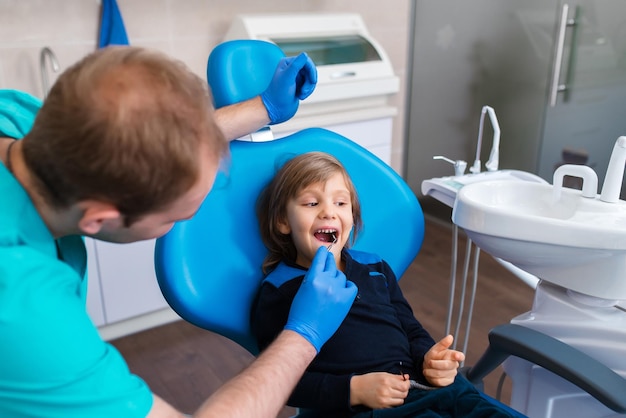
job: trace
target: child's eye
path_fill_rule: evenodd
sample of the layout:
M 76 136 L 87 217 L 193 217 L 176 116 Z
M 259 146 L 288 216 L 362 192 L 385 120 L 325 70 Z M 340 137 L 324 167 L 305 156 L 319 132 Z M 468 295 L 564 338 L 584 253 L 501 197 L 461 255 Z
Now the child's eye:
M 306 202 L 305 201 L 304 206 L 311 207 L 317 206 L 318 203 L 316 202 Z

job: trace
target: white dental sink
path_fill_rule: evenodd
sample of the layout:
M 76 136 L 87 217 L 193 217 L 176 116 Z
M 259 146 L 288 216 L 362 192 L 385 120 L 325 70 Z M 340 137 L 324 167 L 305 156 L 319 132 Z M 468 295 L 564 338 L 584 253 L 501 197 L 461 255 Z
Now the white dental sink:
M 459 191 L 453 207 L 452 221 L 464 230 L 475 244 L 495 257 L 500 258 L 542 279 L 590 296 L 612 300 L 626 300 L 626 202 L 620 200 L 615 203 L 601 202 L 597 196 L 592 198 L 583 197 L 581 191 L 561 187 L 560 196 L 556 196 L 552 185 L 533 182 L 516 182 L 495 180 L 465 185 Z

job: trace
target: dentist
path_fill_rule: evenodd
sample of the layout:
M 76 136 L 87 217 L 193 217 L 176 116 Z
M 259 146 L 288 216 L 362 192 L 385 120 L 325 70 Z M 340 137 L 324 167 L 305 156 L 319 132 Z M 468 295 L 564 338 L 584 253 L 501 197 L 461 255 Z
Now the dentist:
M 228 156 L 228 139 L 240 137 L 268 123 L 278 123 L 295 115 L 299 102 L 313 91 L 316 81 L 315 67 L 305 54 L 282 60 L 268 89 L 260 97 L 213 112 L 206 84 L 180 64 L 160 54 L 136 47 L 109 47 L 90 54 L 60 76 L 43 104 L 22 92 L 0 90 L 0 296 L 0 417 L 182 417 L 181 413 L 154 394 L 140 377 L 131 374 L 123 358 L 113 346 L 101 340 L 86 311 L 86 252 L 81 236 L 121 243 L 154 238 L 165 234 L 176 221 L 192 217 L 212 187 L 221 159 Z M 356 294 L 356 289 L 335 266 L 333 258 L 321 248 L 292 306 L 287 326 L 275 341 L 246 369 L 211 396 L 193 416 L 202 417 L 275 417 L 310 362 L 343 320 Z

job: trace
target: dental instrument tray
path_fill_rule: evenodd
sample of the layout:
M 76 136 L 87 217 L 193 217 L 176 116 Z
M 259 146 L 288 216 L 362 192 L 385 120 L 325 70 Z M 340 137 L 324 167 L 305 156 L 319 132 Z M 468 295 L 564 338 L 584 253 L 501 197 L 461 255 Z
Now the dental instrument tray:
M 479 173 L 459 176 L 449 176 L 429 179 L 422 182 L 421 189 L 422 193 L 427 196 L 431 196 L 450 207 L 453 207 L 458 191 L 463 187 L 469 184 L 480 182 L 498 180 L 517 181 L 543 183 L 547 183 L 544 179 L 534 174 L 528 172 L 517 170 L 499 170 L 497 171 L 487 171 Z

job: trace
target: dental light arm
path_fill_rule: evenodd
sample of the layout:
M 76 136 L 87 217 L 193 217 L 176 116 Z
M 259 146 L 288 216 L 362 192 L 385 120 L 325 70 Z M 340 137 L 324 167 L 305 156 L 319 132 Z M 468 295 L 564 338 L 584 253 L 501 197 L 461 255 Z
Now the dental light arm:
M 482 379 L 511 355 L 527 360 L 548 370 L 576 385 L 609 408 L 619 413 L 626 413 L 626 380 L 609 368 L 586 354 L 552 337 L 529 328 L 513 324 L 505 324 L 496 327 L 489 332 L 489 346 L 483 355 L 473 367 L 461 371 L 475 385 L 481 383 Z
M 488 112 L 494 133 L 492 142 L 492 146 L 489 158 L 485 166 L 488 171 L 498 171 L 499 159 L 500 128 L 494 109 L 489 106 L 483 106 L 480 119 L 476 155 L 474 163 L 470 169 L 470 172 L 475 173 L 480 173 L 481 167 L 481 163 L 480 158 L 483 132 L 484 118 L 486 113 Z

